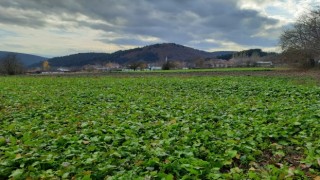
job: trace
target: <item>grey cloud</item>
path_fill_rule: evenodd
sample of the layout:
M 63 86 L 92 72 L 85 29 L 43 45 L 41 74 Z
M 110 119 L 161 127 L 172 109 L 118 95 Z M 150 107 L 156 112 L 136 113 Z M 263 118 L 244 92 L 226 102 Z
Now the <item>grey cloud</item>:
M 24 26 L 40 27 L 45 25 L 45 21 L 42 19 L 38 17 L 43 15 L 42 14 L 38 12 L 23 12 L 19 9 L 14 9 L 16 10 L 11 9 L 7 9 L 3 8 L 0 5 L 0 23 L 5 24 L 10 24 Z
M 9 48 L 13 47 L 14 48 L 18 48 L 22 49 L 28 47 L 21 44 L 11 43 L 6 43 L 2 45 L 5 47 L 9 47 Z
M 97 40 L 105 43 L 108 43 L 109 45 L 109 43 L 121 45 L 127 45 L 142 46 L 146 45 L 146 41 L 138 40 L 140 39 L 130 38 L 120 38 L 112 40 L 108 39 L 99 39 Z
M 15 36 L 16 37 L 19 35 L 15 33 L 10 31 L 2 30 L 0 28 L 0 37 L 2 37 L 2 38 Z
M 12 0 L 7 2 L 3 1 L 0 2 L 0 8 L 10 8 L 17 11 L 24 11 L 33 12 L 24 17 L 18 16 L 14 17 L 0 11 L 0 23 L 7 24 L 12 24 L 31 27 L 54 26 L 46 20 L 50 15 L 55 16 L 64 21 L 69 22 L 66 26 L 87 27 L 102 30 L 106 32 L 116 32 L 130 38 L 120 38 L 117 40 L 108 40 L 108 36 L 101 37 L 101 42 L 110 43 L 136 45 L 141 46 L 145 42 L 137 40 L 135 36 L 147 36 L 156 37 L 165 42 L 172 42 L 184 44 L 189 44 L 193 41 L 203 41 L 209 38 L 230 41 L 244 45 L 269 46 L 276 43 L 276 37 L 266 37 L 264 38 L 252 36 L 264 30 L 264 25 L 273 26 L 279 23 L 278 20 L 265 17 L 255 10 L 248 10 L 240 9 L 237 0 L 164 0 L 159 1 L 151 0 L 90 0 L 92 1 L 82 0 Z M 97 23 L 76 19 L 79 13 L 92 19 L 97 19 L 106 23 Z M 218 46 L 217 44 L 206 43 L 202 43 L 201 48 L 206 49 Z
M 219 43 L 211 42 L 207 42 L 204 41 L 200 42 L 194 42 L 188 43 L 188 46 L 200 48 L 198 49 L 207 49 L 208 47 L 213 48 L 219 48 L 221 45 Z

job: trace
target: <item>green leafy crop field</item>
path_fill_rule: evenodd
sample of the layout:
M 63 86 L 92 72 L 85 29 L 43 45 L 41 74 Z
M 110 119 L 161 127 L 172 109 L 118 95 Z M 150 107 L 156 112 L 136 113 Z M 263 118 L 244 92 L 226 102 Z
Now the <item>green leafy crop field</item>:
M 163 179 L 167 180 L 180 179 L 308 179 L 319 178 L 320 169 L 320 89 L 317 85 L 299 84 L 297 80 L 289 78 L 264 77 L 106 77 L 0 77 L 0 179 Z

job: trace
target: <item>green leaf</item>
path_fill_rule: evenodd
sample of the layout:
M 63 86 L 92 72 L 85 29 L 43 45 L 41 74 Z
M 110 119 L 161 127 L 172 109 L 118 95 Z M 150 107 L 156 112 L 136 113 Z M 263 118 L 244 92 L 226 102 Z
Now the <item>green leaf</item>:
M 19 179 L 24 172 L 24 169 L 18 169 L 14 171 L 13 171 L 11 175 L 9 176 L 15 179 Z
M 295 126 L 300 126 L 301 124 L 301 123 L 297 121 L 295 122 L 294 123 Z
M 91 175 L 86 175 L 81 179 L 84 180 L 91 180 L 91 178 L 92 180 Z
M 64 173 L 62 176 L 63 179 L 67 179 L 68 178 L 70 173 Z
M 236 157 L 237 153 L 237 151 L 235 150 L 227 150 L 226 153 L 228 157 L 232 158 Z
M 6 144 L 6 139 L 4 137 L 0 136 L 0 146 L 2 146 Z
M 174 180 L 174 176 L 172 174 L 168 174 L 167 176 L 166 174 L 165 180 Z

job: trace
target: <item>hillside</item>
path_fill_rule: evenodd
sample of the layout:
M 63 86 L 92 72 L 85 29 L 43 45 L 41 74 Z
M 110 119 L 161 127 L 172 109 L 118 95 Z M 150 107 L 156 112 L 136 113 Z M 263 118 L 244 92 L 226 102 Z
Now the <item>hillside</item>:
M 26 66 L 29 66 L 36 63 L 39 63 L 47 59 L 46 57 L 43 57 L 29 54 L 19 53 L 3 51 L 0 51 L 0 58 L 2 58 L 6 56 L 7 54 L 12 53 L 16 54 L 18 59 Z
M 246 50 L 238 52 L 233 54 L 234 57 L 248 57 L 255 56 L 264 57 L 270 55 L 274 55 L 277 53 L 271 52 L 265 52 L 260 49 L 248 49 L 250 50 Z
M 57 67 L 61 66 L 68 67 L 81 66 L 89 64 L 93 64 L 111 62 L 122 64 L 127 64 L 138 61 L 143 61 L 149 63 L 164 61 L 166 57 L 170 60 L 175 60 L 190 61 L 201 58 L 214 58 L 220 55 L 230 54 L 234 52 L 229 51 L 213 52 L 209 52 L 203 51 L 180 45 L 172 43 L 166 43 L 162 44 L 157 44 L 128 50 L 118 51 L 111 54 L 103 53 L 82 53 L 76 54 L 60 57 L 53 58 L 48 61 L 52 67 Z M 34 66 L 40 66 L 40 63 L 33 65 Z
M 223 52 L 218 52 L 212 53 L 195 49 L 188 47 L 172 43 L 166 43 L 164 44 L 158 44 L 147 46 L 142 48 L 138 48 L 130 50 L 117 52 L 116 54 L 120 53 L 121 59 L 120 63 L 135 61 L 139 61 L 140 60 L 148 62 L 159 61 L 165 60 L 166 56 L 169 60 L 181 60 L 188 61 L 199 58 L 214 58 L 219 55 L 223 54 Z
M 77 53 L 79 54 L 74 54 L 66 56 L 58 57 L 53 58 L 48 60 L 51 67 L 61 67 L 59 66 L 68 67 L 83 66 L 89 64 L 93 64 L 105 62 L 107 61 L 110 55 L 111 54 L 103 53 Z M 33 67 L 37 66 L 41 66 L 40 62 L 36 64 L 32 65 Z
M 237 52 L 226 54 L 221 55 L 217 56 L 218 59 L 229 60 L 233 58 L 241 58 L 250 57 L 254 56 L 259 57 L 274 56 L 278 54 L 274 52 L 265 52 L 260 49 L 247 49 L 249 50 L 245 50 Z

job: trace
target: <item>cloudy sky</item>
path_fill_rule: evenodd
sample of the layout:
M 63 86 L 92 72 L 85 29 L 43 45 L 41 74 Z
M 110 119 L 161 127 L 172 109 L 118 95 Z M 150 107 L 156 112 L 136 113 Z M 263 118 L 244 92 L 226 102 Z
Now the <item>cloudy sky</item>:
M 207 51 L 230 50 L 241 50 L 251 48 L 261 48 L 267 51 L 279 51 L 278 45 L 278 38 L 282 30 L 290 25 L 299 15 L 315 6 L 320 5 L 320 0 L 0 0 L 0 51 L 11 51 L 28 53 L 47 56 L 57 56 L 83 52 L 111 52 L 158 43 L 172 42 Z

